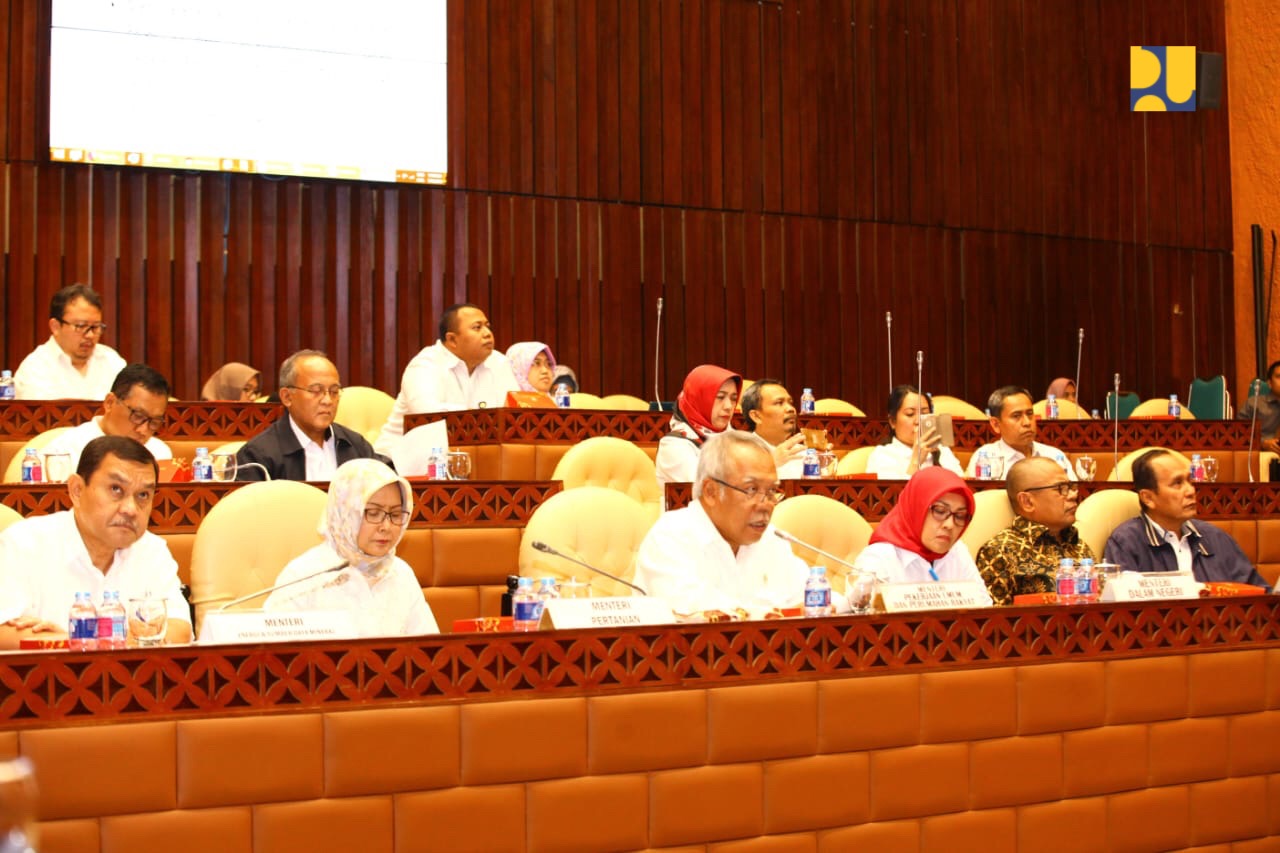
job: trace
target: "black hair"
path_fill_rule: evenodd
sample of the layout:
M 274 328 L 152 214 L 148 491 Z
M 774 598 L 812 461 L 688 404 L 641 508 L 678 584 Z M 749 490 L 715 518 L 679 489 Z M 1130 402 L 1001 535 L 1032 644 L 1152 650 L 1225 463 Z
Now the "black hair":
M 1003 405 L 1008 398 L 1021 394 L 1027 396 L 1029 400 L 1033 399 L 1030 392 L 1026 388 L 1012 385 L 1005 385 L 992 392 L 988 399 L 988 408 L 990 416 L 998 418 L 1003 414 Z
M 784 387 L 780 380 L 765 378 L 757 381 L 745 391 L 742 394 L 739 404 L 743 418 L 746 424 L 746 431 L 754 432 L 756 426 L 749 413 L 761 407 L 762 388 L 770 385 Z
M 100 311 L 104 308 L 101 296 L 89 285 L 76 283 L 62 288 L 55 293 L 51 299 L 50 306 L 50 318 L 61 321 L 67 305 L 81 298 Z
M 155 478 L 159 479 L 158 463 L 149 450 L 142 444 L 130 438 L 121 436 L 101 436 L 90 441 L 81 452 L 76 473 L 87 484 L 92 475 L 101 465 L 107 455 L 114 455 L 126 461 L 151 465 Z
M 111 387 L 111 393 L 118 399 L 123 399 L 128 396 L 134 387 L 140 385 L 147 391 L 167 398 L 170 394 L 170 387 L 166 379 L 158 371 L 145 364 L 136 363 L 128 365 L 118 373 Z
M 448 333 L 456 331 L 457 314 L 463 309 L 469 308 L 477 310 L 482 310 L 476 305 L 464 302 L 454 304 L 445 309 L 440 318 L 438 326 L 438 334 L 439 340 L 444 341 Z
M 1171 455 L 1169 451 L 1164 449 L 1153 449 L 1141 455 L 1133 462 L 1132 467 L 1133 491 L 1138 492 L 1145 489 L 1154 491 L 1159 487 L 1153 465 L 1154 460 L 1161 457 Z

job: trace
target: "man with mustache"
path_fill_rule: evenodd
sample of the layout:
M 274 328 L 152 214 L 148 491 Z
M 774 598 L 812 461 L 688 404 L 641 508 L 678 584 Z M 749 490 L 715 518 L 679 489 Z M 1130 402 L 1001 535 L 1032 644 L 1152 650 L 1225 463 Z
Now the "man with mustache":
M 187 643 L 193 638 L 188 606 L 181 593 L 176 564 L 164 540 L 147 530 L 158 474 L 157 462 L 142 444 L 122 436 L 102 436 L 88 443 L 81 454 L 78 469 L 66 483 L 74 509 L 17 521 L 0 534 L 0 649 L 16 648 L 22 635 L 65 631 L 76 592 L 88 591 L 97 607 L 105 590 L 118 590 L 122 602 L 145 595 L 166 599 L 168 612 L 167 643 Z
M 1137 492 L 1141 507 L 1140 515 L 1119 525 L 1111 535 L 1105 547 L 1106 560 L 1128 570 L 1144 572 L 1190 572 L 1198 582 L 1223 581 L 1251 584 L 1271 590 L 1230 534 L 1204 521 L 1192 521 L 1196 514 L 1195 486 L 1191 479 L 1189 465 L 1166 450 L 1156 449 L 1143 454 L 1132 464 L 1133 488 Z
M 1035 441 L 1037 424 L 1030 392 L 1018 386 L 1004 386 L 995 390 L 989 397 L 988 406 L 992 431 L 999 436 L 999 440 L 982 446 L 971 457 L 965 472 L 966 477 L 975 477 L 978 457 L 984 450 L 989 456 L 1002 460 L 1000 477 L 1007 473 L 1018 460 L 1033 457 L 1047 457 L 1062 467 L 1070 480 L 1078 479 L 1066 456 L 1061 450 Z
M 792 396 L 779 380 L 761 379 L 751 386 L 741 396 L 740 407 L 748 429 L 764 440 L 771 448 L 780 479 L 799 479 L 803 477 L 804 439 L 797 426 L 797 411 Z
M 373 458 L 390 465 L 390 460 L 378 455 L 366 439 L 358 433 L 333 422 L 342 388 L 337 368 L 322 351 L 301 349 L 282 362 L 279 374 L 279 392 L 286 414 L 244 445 L 237 454 L 237 480 L 264 480 L 263 471 L 246 463 L 255 463 L 263 466 L 273 479 L 329 481 L 340 465 L 352 459 Z

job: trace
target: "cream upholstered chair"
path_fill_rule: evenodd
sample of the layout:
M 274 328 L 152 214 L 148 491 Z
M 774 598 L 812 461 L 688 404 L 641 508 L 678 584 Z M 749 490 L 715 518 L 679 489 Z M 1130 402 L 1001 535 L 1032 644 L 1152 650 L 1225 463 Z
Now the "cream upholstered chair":
M 1073 401 L 1063 399 L 1058 401 L 1059 419 L 1063 420 L 1092 419 L 1091 414 Z M 1036 416 L 1041 419 L 1046 419 L 1047 399 L 1032 404 Z
M 987 489 L 975 491 L 975 509 L 974 516 L 962 535 L 961 540 L 975 558 L 982 546 L 998 533 L 1011 525 L 1016 517 L 1008 499 L 1007 492 L 1003 489 Z
M 820 415 L 831 414 L 847 415 L 861 417 L 865 417 L 864 412 L 852 404 L 839 398 L 822 398 L 815 401 L 815 413 Z
M 533 542 L 544 542 L 591 565 L 629 581 L 634 573 L 634 556 L 656 518 L 648 509 L 617 490 L 595 486 L 584 486 L 556 494 L 539 506 L 530 518 L 522 534 L 518 560 L 520 575 L 533 578 L 552 577 L 561 579 L 573 577 L 590 583 L 595 596 L 626 596 L 632 594 L 630 588 L 593 573 L 570 561 L 539 551 L 533 547 Z
M 584 392 L 576 392 L 569 395 L 569 408 L 586 409 L 603 409 L 608 408 L 604 403 L 604 399 L 596 395 Z
M 1144 454 L 1153 450 L 1165 450 L 1174 456 L 1183 463 L 1189 466 L 1190 462 L 1189 458 L 1177 451 L 1166 448 L 1153 446 L 1141 448 L 1130 452 L 1121 458 L 1107 479 L 1111 481 L 1132 481 L 1132 464 Z
M 966 419 L 985 420 L 987 416 L 981 409 L 961 399 L 946 395 L 934 395 L 932 399 L 933 411 L 938 414 L 950 414 L 954 417 L 958 417 Z
M 655 517 L 661 510 L 662 489 L 657 483 L 654 461 L 645 452 L 629 441 L 614 437 L 596 436 L 575 444 L 558 462 L 550 479 L 563 481 L 566 490 L 590 486 L 609 488 L 620 492 L 645 506 Z
M 55 427 L 39 434 L 30 439 L 19 448 L 6 467 L 4 474 L 3 482 L 8 483 L 21 482 L 21 468 L 26 449 L 31 448 L 40 451 L 54 439 L 72 427 Z
M 246 440 L 237 440 L 235 441 L 227 442 L 211 450 L 211 455 L 222 453 L 229 453 L 233 454 L 238 453 L 241 448 L 246 444 Z
M 394 407 L 395 399 L 380 389 L 362 386 L 343 387 L 334 417 L 334 421 L 360 434 L 372 443 L 376 439 Z
M 875 445 L 871 445 L 857 448 L 845 454 L 838 462 L 836 472 L 839 475 L 865 474 L 870 455 L 875 450 Z
M 10 507 L 0 504 L 0 531 L 2 531 L 12 524 L 23 519 L 23 516 L 18 512 Z
M 820 495 L 798 495 L 782 501 L 773 512 L 772 523 L 775 527 L 851 563 L 868 543 L 872 532 L 872 527 L 857 511 L 834 499 Z M 807 564 L 824 566 L 835 592 L 845 594 L 845 581 L 849 568 L 809 549 L 791 543 L 793 553 Z
M 1168 415 L 1168 398 L 1156 398 L 1143 401 L 1127 416 L 1130 418 L 1148 418 Z M 1186 405 L 1181 405 L 1179 419 L 1195 419 L 1194 415 Z
M 286 563 L 322 541 L 318 529 L 327 499 L 325 491 L 298 481 L 278 480 L 248 484 L 226 495 L 207 513 L 197 529 L 193 546 L 191 572 L 192 602 L 195 608 L 198 632 L 204 613 L 238 597 L 271 586 Z M 247 609 L 261 607 L 263 598 L 242 605 Z
M 1093 551 L 1096 559 L 1101 560 L 1104 555 L 1105 544 L 1116 526 L 1140 513 L 1140 503 L 1136 493 L 1127 489 L 1114 488 L 1098 490 L 1083 500 L 1077 508 L 1075 525 L 1082 540 L 1088 544 Z
M 649 403 L 635 396 L 624 394 L 613 394 L 601 398 L 603 408 L 614 410 L 649 411 Z

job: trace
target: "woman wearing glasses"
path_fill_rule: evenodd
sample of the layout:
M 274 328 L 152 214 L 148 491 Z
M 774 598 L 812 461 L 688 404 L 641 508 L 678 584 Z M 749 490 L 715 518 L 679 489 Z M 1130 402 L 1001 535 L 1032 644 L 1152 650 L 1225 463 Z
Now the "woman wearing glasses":
M 260 371 L 244 363 L 232 362 L 224 365 L 213 373 L 202 387 L 201 394 L 201 401 L 225 401 L 254 402 L 260 394 Z
M 716 365 L 700 365 L 689 373 L 678 396 L 670 424 L 670 432 L 660 439 L 655 461 L 657 480 L 663 490 L 668 482 L 691 482 L 695 479 L 700 451 L 707 439 L 728 429 L 741 391 L 742 379 L 740 375 Z
M 270 610 L 345 610 L 351 613 L 359 637 L 434 634 L 440 632 L 412 569 L 394 553 L 407 525 L 412 501 L 409 483 L 381 462 L 371 459 L 355 459 L 340 466 L 329 485 L 328 500 L 320 531 L 326 540 L 290 562 L 275 581 L 277 585 L 340 566 L 345 567 L 273 592 L 264 606 Z
M 914 474 L 904 487 L 897 503 L 872 534 L 869 545 L 856 557 L 855 564 L 859 569 L 876 574 L 881 581 L 915 583 L 932 581 L 965 580 L 982 581 L 972 557 L 960 538 L 973 516 L 975 503 L 972 492 L 959 476 L 941 467 L 927 467 Z

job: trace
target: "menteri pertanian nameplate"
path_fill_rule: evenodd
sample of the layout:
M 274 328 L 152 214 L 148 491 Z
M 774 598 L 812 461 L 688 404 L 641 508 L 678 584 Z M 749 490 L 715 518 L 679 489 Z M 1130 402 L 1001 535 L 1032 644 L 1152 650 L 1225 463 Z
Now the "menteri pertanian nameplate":
M 878 591 L 882 598 L 885 611 L 890 613 L 945 609 L 979 608 L 991 606 L 992 600 L 984 584 L 979 581 L 932 581 L 919 583 L 891 583 L 881 584 Z
M 351 614 L 344 611 L 321 610 L 299 611 L 228 610 L 207 612 L 204 616 L 198 640 L 199 644 L 228 644 L 340 639 L 356 637 L 357 633 Z
M 671 607 L 661 599 L 645 596 L 554 599 L 548 601 L 544 610 L 540 627 L 559 629 L 598 628 L 638 625 L 654 625 L 671 624 L 676 621 Z

